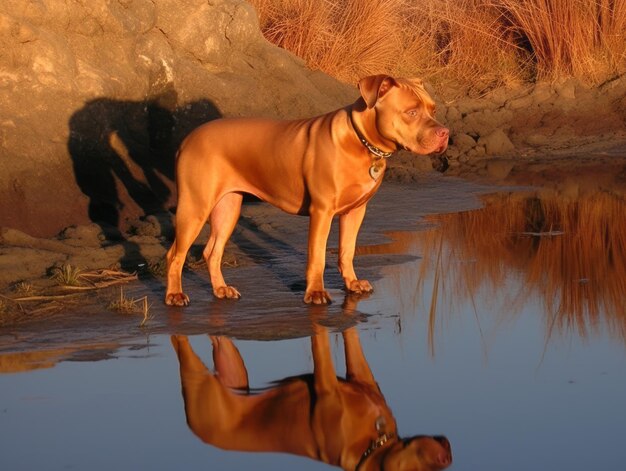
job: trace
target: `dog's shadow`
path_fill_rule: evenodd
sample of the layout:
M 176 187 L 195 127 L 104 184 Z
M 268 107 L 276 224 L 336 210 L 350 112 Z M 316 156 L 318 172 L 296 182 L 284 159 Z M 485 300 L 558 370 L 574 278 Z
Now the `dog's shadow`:
M 293 292 L 302 293 L 306 290 L 306 281 L 303 275 L 306 270 L 308 231 L 309 217 L 290 215 L 290 227 L 283 232 L 278 229 L 273 229 L 271 224 L 259 224 L 255 218 L 243 216 L 238 219 L 238 227 L 230 239 L 241 252 L 256 264 L 269 268 L 273 276 L 277 277 L 281 284 Z M 324 275 L 325 283 L 330 287 L 334 288 L 343 287 L 344 282 L 337 268 L 337 261 L 331 258 L 332 252 L 328 248 Z M 337 238 L 336 231 L 337 221 L 334 221 L 329 240 L 329 246 L 333 245 L 333 241 Z M 249 201 L 243 205 L 268 205 L 268 203 L 260 202 L 251 197 Z
M 186 135 L 200 124 L 220 117 L 221 113 L 213 103 L 207 100 L 202 100 L 180 104 L 175 90 L 172 88 L 145 100 L 127 101 L 99 98 L 90 101 L 72 115 L 69 122 L 69 137 L 67 145 L 77 185 L 88 200 L 88 216 L 91 221 L 99 225 L 107 238 L 123 244 L 125 253 L 121 260 L 122 267 L 135 267 L 143 261 L 138 247 L 125 236 L 128 220 L 143 215 L 168 213 L 175 201 L 174 176 L 176 150 Z

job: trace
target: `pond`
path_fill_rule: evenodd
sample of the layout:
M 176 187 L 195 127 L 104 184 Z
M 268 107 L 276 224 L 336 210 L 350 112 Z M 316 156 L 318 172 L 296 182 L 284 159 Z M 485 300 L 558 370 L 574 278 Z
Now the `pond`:
M 374 281 L 375 293 L 363 299 L 346 296 L 338 289 L 330 290 L 335 302 L 329 307 L 308 308 L 301 304 L 302 245 L 275 245 L 274 255 L 256 258 L 253 265 L 232 269 L 231 277 L 249 294 L 237 302 L 217 302 L 195 290 L 206 289 L 206 277 L 191 274 L 192 306 L 186 311 L 157 306 L 153 323 L 142 329 L 104 313 L 90 313 L 90 322 L 53 317 L 46 326 L 1 329 L 0 382 L 0 470 L 62 469 L 332 469 L 321 461 L 336 461 L 353 470 L 367 451 L 374 457 L 400 437 L 426 436 L 417 439 L 421 463 L 432 463 L 431 470 L 448 465 L 448 437 L 454 470 L 557 470 L 620 469 L 625 463 L 626 398 L 626 202 L 622 194 L 602 190 L 565 194 L 555 191 L 515 188 L 488 189 L 438 181 L 423 183 L 418 191 L 394 186 L 373 205 L 358 252 L 358 267 Z M 136 288 L 137 293 L 160 293 L 163 287 L 146 284 Z M 390 441 L 372 448 L 370 436 Z M 381 239 L 381 227 L 398 227 Z M 244 246 L 247 234 L 239 232 L 236 239 Z M 243 217 L 254 218 L 254 206 Z M 329 280 L 338 288 L 336 273 Z M 264 232 L 257 224 L 251 232 Z

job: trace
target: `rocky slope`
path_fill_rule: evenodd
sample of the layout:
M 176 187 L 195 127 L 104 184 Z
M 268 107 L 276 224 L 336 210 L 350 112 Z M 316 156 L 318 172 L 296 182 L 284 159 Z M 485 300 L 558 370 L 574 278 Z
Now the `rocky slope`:
M 266 42 L 259 31 L 255 10 L 242 0 L 91 0 L 87 2 L 76 0 L 2 0 L 0 8 L 0 226 L 17 228 L 36 236 L 52 236 L 64 227 L 97 219 L 122 228 L 134 216 L 166 209 L 173 203 L 173 165 L 175 149 L 184 135 L 198 124 L 218 116 L 251 115 L 298 117 L 326 112 L 354 99 L 355 88 L 341 84 L 321 73 L 308 70 L 298 58 Z

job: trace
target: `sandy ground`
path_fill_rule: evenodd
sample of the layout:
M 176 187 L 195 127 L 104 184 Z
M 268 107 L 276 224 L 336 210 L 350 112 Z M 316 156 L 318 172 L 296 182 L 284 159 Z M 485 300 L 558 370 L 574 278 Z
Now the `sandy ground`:
M 153 333 L 164 332 L 204 333 L 208 331 L 247 338 L 276 338 L 297 337 L 310 334 L 312 317 L 338 328 L 352 324 L 360 318 L 358 299 L 345 296 L 336 264 L 337 230 L 334 226 L 329 241 L 326 283 L 335 301 L 328 307 L 308 307 L 302 303 L 306 254 L 307 218 L 288 215 L 264 203 L 249 203 L 244 206 L 239 224 L 227 248 L 225 275 L 244 295 L 238 302 L 213 299 L 205 264 L 197 263 L 206 237 L 206 229 L 190 252 L 189 262 L 184 274 L 184 283 L 192 301 L 188 308 L 167 307 L 162 303 L 165 288 L 161 260 L 170 243 L 171 227 L 164 216 L 149 218 L 136 234 L 119 241 L 103 240 L 100 226 L 88 226 L 68 229 L 57 239 L 36 239 L 11 230 L 4 230 L 1 257 L 4 280 L 2 314 L 0 318 L 0 354 L 31 352 L 45 349 L 62 358 L 86 355 L 108 355 L 114 345 Z M 414 230 L 425 224 L 424 215 L 475 208 L 480 206 L 479 194 L 488 191 L 489 187 L 428 172 L 420 175 L 416 185 L 386 183 L 371 202 L 359 239 L 360 244 L 384 243 L 387 230 Z M 98 289 L 79 290 L 60 286 L 50 275 L 50 267 L 65 264 L 84 268 L 86 272 L 112 266 L 138 275 L 136 280 Z M 356 264 L 361 276 L 375 283 L 382 266 L 408 260 L 404 254 L 357 256 Z M 110 306 L 120 297 L 120 288 L 126 298 L 140 299 L 146 296 L 149 307 L 148 319 L 144 319 L 140 302 L 133 313 L 122 313 Z M 81 280 L 86 287 L 115 280 L 115 271 L 113 275 Z M 39 358 L 27 357 L 27 361 L 42 362 Z M 20 368 L 21 359 L 12 368 Z

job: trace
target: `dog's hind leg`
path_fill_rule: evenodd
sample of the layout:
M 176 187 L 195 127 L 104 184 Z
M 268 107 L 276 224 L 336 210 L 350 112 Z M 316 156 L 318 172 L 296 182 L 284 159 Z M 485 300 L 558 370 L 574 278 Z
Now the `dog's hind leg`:
M 167 276 L 167 287 L 165 301 L 166 305 L 185 306 L 189 305 L 189 297 L 182 291 L 182 271 L 187 253 L 203 226 L 206 222 L 213 205 L 212 199 L 197 198 L 198 195 L 190 194 L 190 191 L 179 194 L 176 218 L 175 239 L 166 256 L 168 269 Z
M 217 203 L 213 209 L 210 216 L 211 231 L 209 240 L 203 252 L 203 256 L 207 264 L 210 276 L 214 294 L 218 298 L 226 298 L 237 299 L 241 297 L 237 289 L 232 286 L 227 285 L 223 277 L 221 267 L 224 250 L 225 246 L 235 227 L 239 217 L 243 198 L 242 194 L 233 192 L 225 194 Z

